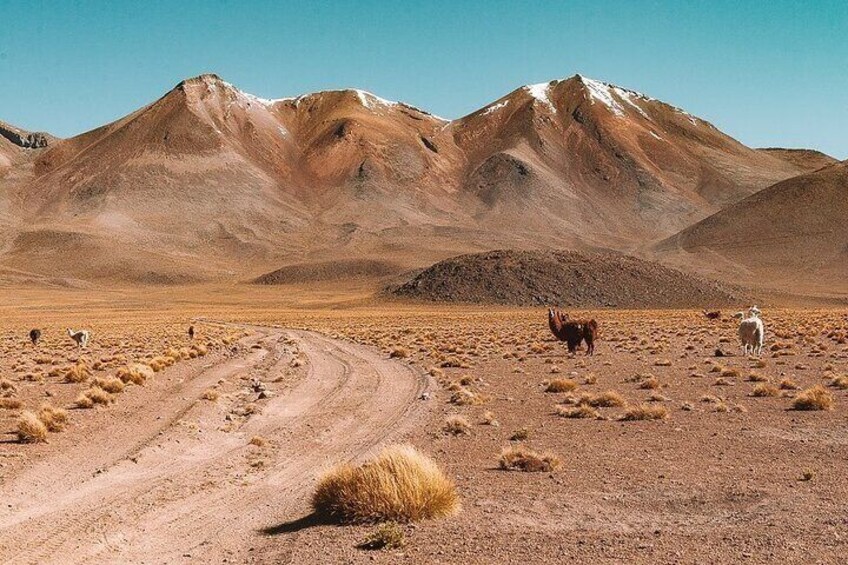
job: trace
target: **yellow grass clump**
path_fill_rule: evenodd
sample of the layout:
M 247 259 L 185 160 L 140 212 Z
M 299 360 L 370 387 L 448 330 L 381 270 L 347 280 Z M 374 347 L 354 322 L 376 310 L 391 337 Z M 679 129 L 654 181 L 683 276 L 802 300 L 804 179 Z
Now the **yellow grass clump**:
M 652 405 L 640 404 L 627 409 L 620 419 L 624 421 L 653 420 L 663 420 L 668 418 L 669 412 L 663 405 Z
M 834 405 L 834 396 L 821 385 L 816 385 L 797 394 L 794 399 L 792 405 L 795 410 L 832 410 Z
M 545 392 L 554 393 L 561 393 L 573 391 L 578 385 L 571 379 L 559 378 L 561 379 L 555 379 L 549 382 L 546 387 Z
M 524 446 L 510 446 L 502 449 L 499 459 L 499 465 L 501 469 L 508 470 L 518 470 L 526 472 L 550 472 L 555 470 L 560 467 L 561 463 L 559 458 L 555 455 L 549 452 L 539 453 Z
M 779 395 L 779 389 L 773 385 L 767 383 L 761 382 L 754 387 L 752 391 L 751 396 L 756 397 L 774 397 Z
M 44 424 L 48 431 L 53 432 L 58 432 L 64 429 L 68 419 L 67 411 L 61 408 L 56 408 L 49 404 L 46 403 L 41 405 L 37 416 L 40 421 Z
M 588 418 L 595 419 L 601 416 L 597 410 L 586 404 L 581 404 L 575 407 L 557 406 L 556 411 L 557 415 L 566 418 L 578 419 L 581 418 Z
M 453 415 L 446 418 L 443 429 L 447 433 L 454 435 L 466 435 L 471 433 L 471 424 L 466 418 L 460 415 Z
M 394 445 L 386 448 L 374 459 L 360 466 L 342 465 L 330 471 L 321 478 L 312 497 L 312 503 L 316 513 L 344 522 L 355 523 L 385 521 L 407 522 L 448 516 L 459 510 L 459 499 L 453 482 L 446 477 L 434 461 L 410 445 Z
M 22 443 L 33 443 L 44 442 L 47 438 L 48 430 L 44 423 L 32 412 L 25 411 L 21 415 L 18 421 L 17 432 L 18 440 Z

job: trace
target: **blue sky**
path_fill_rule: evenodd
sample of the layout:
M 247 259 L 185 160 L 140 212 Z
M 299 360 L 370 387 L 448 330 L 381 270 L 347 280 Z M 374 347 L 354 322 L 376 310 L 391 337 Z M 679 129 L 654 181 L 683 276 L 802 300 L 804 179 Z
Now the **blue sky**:
M 212 71 L 247 91 L 270 99 L 330 88 L 360 87 L 387 98 L 405 101 L 448 118 L 463 116 L 521 85 L 580 74 L 642 91 L 705 118 L 750 146 L 815 147 L 845 160 L 848 151 L 848 1 L 746 1 L 675 2 L 594 0 L 590 2 L 413 1 L 399 2 L 258 2 L 219 0 L 167 2 L 64 2 L 0 0 L 0 120 L 67 137 L 112 121 L 158 98 L 183 78 Z

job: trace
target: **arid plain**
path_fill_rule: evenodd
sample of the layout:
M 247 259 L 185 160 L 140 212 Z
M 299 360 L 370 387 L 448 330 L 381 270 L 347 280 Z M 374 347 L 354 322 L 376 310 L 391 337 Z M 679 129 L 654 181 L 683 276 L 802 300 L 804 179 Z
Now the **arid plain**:
M 731 309 L 714 321 L 695 310 L 592 310 L 602 329 L 595 356 L 569 356 L 548 330 L 545 309 L 426 305 L 373 298 L 367 287 L 318 291 L 291 286 L 265 288 L 234 285 L 89 292 L 35 289 L 4 292 L 0 466 L 0 561 L 14 563 L 111 562 L 323 562 L 518 563 L 576 559 L 595 562 L 839 562 L 848 547 L 845 470 L 848 459 L 848 313 L 843 309 L 763 309 L 768 347 L 759 359 L 740 356 Z M 377 526 L 329 524 L 311 512 L 310 497 L 321 474 L 339 462 L 362 462 L 388 444 L 407 442 L 431 456 L 456 485 L 462 508 L 449 518 L 400 525 L 403 547 L 370 552 L 359 547 Z M 19 422 L 24 411 L 48 421 L 47 442 L 20 442 Z M 541 455 L 539 468 L 503 469 L 503 449 L 526 456 Z M 67 326 L 92 330 L 90 347 L 80 351 L 64 332 Z M 44 338 L 34 348 L 26 335 L 31 327 L 41 327 Z M 817 391 L 813 404 L 797 402 L 809 388 Z

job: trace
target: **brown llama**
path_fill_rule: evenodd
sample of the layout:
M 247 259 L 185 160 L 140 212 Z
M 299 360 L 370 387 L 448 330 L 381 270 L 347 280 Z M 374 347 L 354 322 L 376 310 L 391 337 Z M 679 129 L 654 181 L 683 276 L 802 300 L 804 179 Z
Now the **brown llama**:
M 569 353 L 574 354 L 582 341 L 586 342 L 587 350 L 586 355 L 594 355 L 594 343 L 598 336 L 598 323 L 593 319 L 580 319 L 572 320 L 568 315 L 553 308 L 549 308 L 548 316 L 549 318 L 549 326 L 553 334 L 558 340 L 566 342 Z
M 718 310 L 714 311 L 709 311 L 703 310 L 703 313 L 706 318 L 710 320 L 715 320 L 720 318 L 722 313 Z

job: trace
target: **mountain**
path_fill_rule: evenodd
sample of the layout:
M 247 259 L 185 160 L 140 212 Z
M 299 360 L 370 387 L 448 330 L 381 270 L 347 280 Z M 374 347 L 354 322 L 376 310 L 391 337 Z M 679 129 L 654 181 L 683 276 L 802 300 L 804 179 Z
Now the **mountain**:
M 10 181 L 3 185 L 4 208 L 16 227 L 5 233 L 0 265 L 25 277 L 167 283 L 213 280 L 247 280 L 290 265 L 309 273 L 309 262 L 382 260 L 400 269 L 420 267 L 452 255 L 501 248 L 606 248 L 628 250 L 675 232 L 767 186 L 816 168 L 817 159 L 794 159 L 745 147 L 704 121 L 648 96 L 580 76 L 523 87 L 463 118 L 448 121 L 404 103 L 390 101 L 357 89 L 321 92 L 269 101 L 244 92 L 210 73 L 180 83 L 160 99 L 115 122 L 66 140 L 49 139 L 27 159 L 7 158 Z M 20 141 L 35 139 L 17 134 L 13 156 L 24 150 Z
M 780 182 L 745 199 L 689 227 L 657 244 L 655 249 L 665 261 L 756 286 L 816 294 L 845 297 L 848 293 L 848 179 L 848 160 Z
M 677 108 L 634 91 L 580 76 L 523 87 L 477 112 L 451 123 L 449 129 L 466 158 L 465 187 L 484 203 L 479 215 L 495 214 L 498 222 L 533 222 L 571 232 L 574 237 L 597 245 L 626 248 L 636 242 L 671 233 L 723 207 L 775 182 L 809 170 L 800 165 L 749 148 L 717 130 L 714 126 Z

